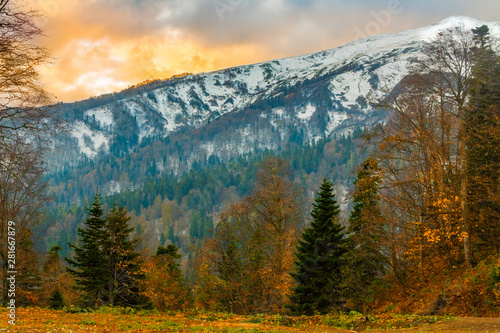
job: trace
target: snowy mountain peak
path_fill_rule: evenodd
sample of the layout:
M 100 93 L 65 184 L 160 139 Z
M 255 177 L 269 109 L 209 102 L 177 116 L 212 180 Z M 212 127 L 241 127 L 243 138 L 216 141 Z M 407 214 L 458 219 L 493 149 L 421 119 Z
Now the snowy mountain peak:
M 484 25 L 494 25 L 494 22 L 487 22 L 466 16 L 451 16 L 444 19 L 430 26 L 433 27 L 437 27 L 442 30 L 450 28 L 459 27 L 470 30 L 470 29 L 478 27 Z
M 485 25 L 489 26 L 491 35 L 494 36 L 500 36 L 500 23 L 496 22 L 488 22 L 480 20 L 465 16 L 451 16 L 428 27 L 417 29 L 421 31 L 426 31 L 426 35 L 431 36 L 433 40 L 434 37 L 441 31 L 449 29 L 458 28 L 464 31 L 469 31 L 480 26 Z

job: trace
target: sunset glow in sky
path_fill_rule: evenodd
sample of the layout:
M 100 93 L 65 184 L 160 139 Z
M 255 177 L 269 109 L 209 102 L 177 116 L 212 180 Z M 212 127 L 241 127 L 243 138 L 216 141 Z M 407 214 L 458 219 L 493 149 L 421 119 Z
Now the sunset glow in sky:
M 150 78 L 166 78 L 176 74 L 187 72 L 196 73 L 319 51 L 341 45 L 369 35 L 384 33 L 394 33 L 407 29 L 429 25 L 452 15 L 464 15 L 487 21 L 500 21 L 500 1 L 496 0 L 317 0 L 32 0 L 32 6 L 43 14 L 38 23 L 44 30 L 45 37 L 36 42 L 50 50 L 54 59 L 53 63 L 40 69 L 46 89 L 59 101 L 72 101 L 119 90 Z

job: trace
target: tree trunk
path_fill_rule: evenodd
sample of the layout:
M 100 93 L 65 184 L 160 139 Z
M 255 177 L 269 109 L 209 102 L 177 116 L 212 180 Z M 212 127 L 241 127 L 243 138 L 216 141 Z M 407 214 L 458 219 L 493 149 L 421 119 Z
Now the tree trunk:
M 467 189 L 468 187 L 466 171 L 465 146 L 465 134 L 463 116 L 463 107 L 459 107 L 459 111 L 458 118 L 459 116 L 458 145 L 459 145 L 457 158 L 459 159 L 460 191 L 460 200 L 462 221 L 462 225 L 464 232 L 463 237 L 464 255 L 467 268 L 472 268 L 472 258 L 471 237 L 470 216 L 468 206 L 468 193 Z
M 463 241 L 465 261 L 468 269 L 472 267 L 472 256 L 471 239 L 470 241 L 471 236 L 471 232 L 470 223 L 467 204 L 467 185 L 466 178 L 462 177 L 460 196 L 461 203 L 462 217 L 462 224 L 464 232 L 463 237 Z

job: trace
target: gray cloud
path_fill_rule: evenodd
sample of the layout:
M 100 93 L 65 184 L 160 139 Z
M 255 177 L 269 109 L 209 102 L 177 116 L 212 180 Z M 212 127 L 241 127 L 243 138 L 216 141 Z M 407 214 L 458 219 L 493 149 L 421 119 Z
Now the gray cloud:
M 428 25 L 452 15 L 466 15 L 485 20 L 497 20 L 500 6 L 497 0 L 480 0 L 473 3 L 468 0 L 348 0 L 185 0 L 163 2 L 164 6 L 171 11 L 171 15 L 163 20 L 162 24 L 180 30 L 191 38 L 207 46 L 220 47 L 220 46 L 249 43 L 259 45 L 272 53 L 293 55 L 336 46 L 357 39 L 360 30 L 367 34 L 391 32 Z M 389 19 L 377 15 L 395 7 L 398 13 L 392 13 Z M 378 29 L 366 29 L 366 25 L 374 22 L 379 23 Z M 145 1 L 128 1 L 139 4 Z
M 394 32 L 430 24 L 452 15 L 466 15 L 485 20 L 497 20 L 500 7 L 498 0 L 477 0 L 473 3 L 469 0 L 355 0 L 98 0 L 82 6 L 81 17 L 90 24 L 107 22 L 108 30 L 131 36 L 162 34 L 165 29 L 177 30 L 188 38 L 208 47 L 220 47 L 237 44 L 256 44 L 272 53 L 292 55 L 337 46 L 360 37 L 360 31 L 367 35 L 377 33 Z M 390 12 L 390 17 L 382 15 L 392 8 L 398 8 L 397 13 Z

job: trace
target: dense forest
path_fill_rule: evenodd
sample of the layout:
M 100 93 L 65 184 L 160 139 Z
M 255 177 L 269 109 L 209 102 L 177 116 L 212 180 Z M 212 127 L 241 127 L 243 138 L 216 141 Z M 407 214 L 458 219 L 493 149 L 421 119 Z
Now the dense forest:
M 207 168 L 192 168 L 190 172 L 179 177 L 172 174 L 158 174 L 155 178 L 156 168 L 146 179 L 142 188 L 130 189 L 102 198 L 104 205 L 110 207 L 114 204 L 122 206 L 131 212 L 131 223 L 136 229 L 136 234 L 145 241 L 140 243 L 139 247 L 153 254 L 157 244 L 164 245 L 167 240 L 180 247 L 184 253 L 199 241 L 211 236 L 214 229 L 214 221 L 225 205 L 249 194 L 252 190 L 260 163 L 271 156 L 276 156 L 289 161 L 295 183 L 300 184 L 304 195 L 313 198 L 316 185 L 325 175 L 343 185 L 343 179 L 353 179 L 354 175 L 351 170 L 363 156 L 360 149 L 364 142 L 361 130 L 356 130 L 348 137 L 341 136 L 332 140 L 322 139 L 315 143 L 280 152 L 264 151 L 224 163 L 216 158 L 209 159 Z M 45 237 L 51 241 L 38 243 L 40 250 L 45 251 L 56 245 L 61 246 L 64 255 L 69 255 L 67 243 L 75 239 L 77 226 L 84 222 L 90 202 L 85 199 L 80 203 L 70 203 L 47 210 L 45 221 L 52 226 Z M 101 176 L 89 179 L 88 185 L 95 189 L 99 188 L 111 174 L 119 172 L 121 163 L 131 163 L 130 158 L 124 158 L 119 162 L 110 156 L 114 163 L 101 162 L 94 171 Z M 70 196 L 73 189 L 78 187 L 69 182 L 70 189 L 62 192 Z M 61 171 L 58 176 L 71 178 L 71 172 Z M 42 224 L 38 230 L 45 232 L 47 225 Z M 141 164 L 137 163 L 137 168 L 142 168 Z M 78 179 L 73 176 L 74 182 Z

